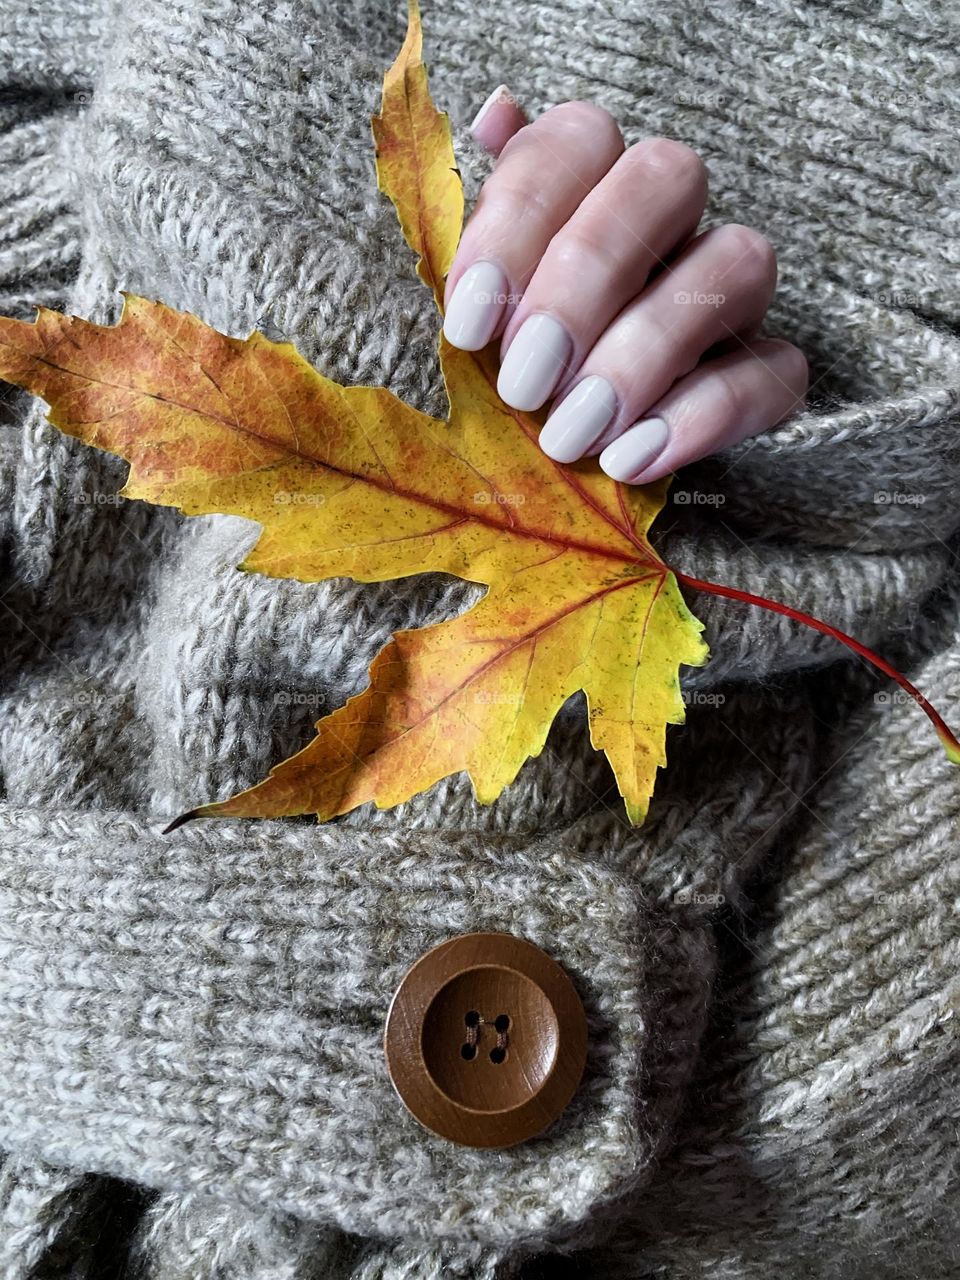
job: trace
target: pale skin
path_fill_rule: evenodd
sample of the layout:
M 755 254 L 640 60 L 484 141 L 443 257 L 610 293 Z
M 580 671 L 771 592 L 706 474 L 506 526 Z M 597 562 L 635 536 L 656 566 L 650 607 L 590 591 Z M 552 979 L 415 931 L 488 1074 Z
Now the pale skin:
M 446 284 L 444 333 L 455 346 L 472 350 L 500 337 L 499 395 L 516 409 L 548 408 L 539 446 L 564 464 L 598 455 L 601 470 L 624 483 L 650 483 L 697 459 L 765 430 L 802 408 L 808 384 L 807 362 L 799 349 L 787 342 L 756 337 L 774 291 L 777 273 L 775 251 L 761 232 L 735 223 L 697 233 L 708 193 L 705 166 L 693 150 L 677 140 L 651 136 L 627 148 L 614 117 L 591 102 L 563 102 L 529 123 L 513 96 L 501 85 L 482 107 L 471 128 L 478 141 L 498 159 L 464 229 Z

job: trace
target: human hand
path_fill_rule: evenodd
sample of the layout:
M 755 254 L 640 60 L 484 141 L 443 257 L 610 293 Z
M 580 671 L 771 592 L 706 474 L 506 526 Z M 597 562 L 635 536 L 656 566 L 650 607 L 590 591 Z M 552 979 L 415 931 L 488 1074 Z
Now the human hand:
M 475 138 L 498 159 L 468 220 L 446 283 L 444 333 L 453 346 L 474 351 L 501 335 L 498 395 L 513 408 L 531 411 L 553 400 L 538 442 L 547 455 L 562 463 L 599 454 L 599 466 L 614 479 L 630 483 L 650 483 L 681 466 L 766 429 L 801 407 L 809 380 L 804 355 L 788 342 L 755 337 L 774 292 L 777 264 L 771 244 L 757 231 L 733 223 L 693 235 L 704 211 L 707 183 L 703 162 L 686 144 L 664 138 L 648 138 L 628 148 L 612 115 L 588 102 L 568 102 L 552 108 L 530 124 L 502 85 L 483 106 L 472 126 Z

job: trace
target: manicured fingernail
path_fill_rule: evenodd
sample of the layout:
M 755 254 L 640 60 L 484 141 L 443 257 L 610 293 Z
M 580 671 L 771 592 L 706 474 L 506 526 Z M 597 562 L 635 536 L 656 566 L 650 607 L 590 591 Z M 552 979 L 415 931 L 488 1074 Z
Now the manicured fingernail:
M 566 365 L 572 350 L 572 342 L 564 327 L 550 315 L 540 313 L 531 316 L 524 322 L 510 344 L 500 370 L 497 386 L 498 393 L 505 402 L 514 408 L 527 411 L 539 408 L 549 396 Z
M 669 428 L 663 418 L 651 418 L 638 422 L 629 428 L 602 451 L 599 458 L 601 469 L 615 480 L 631 483 L 661 454 L 669 438 Z
M 446 310 L 443 325 L 443 332 L 451 344 L 463 350 L 480 350 L 490 341 L 507 301 L 508 283 L 503 270 L 495 263 L 481 260 L 472 264 L 458 281 Z
M 471 132 L 475 131 L 489 111 L 500 98 L 503 93 L 510 93 L 506 84 L 500 84 L 495 88 L 484 102 L 477 113 L 469 127 Z
M 547 456 L 561 463 L 568 463 L 579 459 L 590 445 L 596 441 L 615 413 L 617 406 L 617 396 L 611 384 L 601 377 L 593 375 L 578 383 L 549 416 L 539 436 L 539 446 Z

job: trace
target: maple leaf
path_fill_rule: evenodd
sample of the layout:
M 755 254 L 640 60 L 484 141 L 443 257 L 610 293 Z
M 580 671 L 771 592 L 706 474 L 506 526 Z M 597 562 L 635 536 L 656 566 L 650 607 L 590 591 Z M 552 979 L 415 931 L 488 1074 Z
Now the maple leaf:
M 707 659 L 701 626 L 683 602 L 676 575 L 652 550 L 647 533 L 665 498 L 670 478 L 642 487 L 621 485 L 602 474 L 593 459 L 566 466 L 549 460 L 536 443 L 543 417 L 509 410 L 496 395 L 496 348 L 462 353 L 440 335 L 438 351 L 449 402 L 447 422 L 421 412 L 381 387 L 339 385 L 314 370 L 289 343 L 275 343 L 254 332 L 245 341 L 221 335 L 193 316 L 127 293 L 117 326 L 100 326 L 40 308 L 34 324 L 0 318 L 0 376 L 46 399 L 57 428 L 131 463 L 124 496 L 176 507 L 186 514 L 235 514 L 259 522 L 261 534 L 243 569 L 311 582 L 342 575 L 373 583 L 438 570 L 489 588 L 466 614 L 433 626 L 398 632 L 371 664 L 369 686 L 316 725 L 316 738 L 257 785 L 229 799 L 190 811 L 168 827 L 196 816 L 278 816 L 314 812 L 323 821 L 372 800 L 380 809 L 396 805 L 454 772 L 467 771 L 479 802 L 491 803 L 541 749 L 558 708 L 578 689 L 586 693 L 591 741 L 609 759 L 630 821 L 642 822 L 665 750 L 666 724 L 684 721 L 678 669 Z M 417 0 L 411 0 L 406 41 L 384 80 L 381 114 L 373 119 L 379 185 L 395 202 L 401 227 L 438 305 L 461 230 L 464 203 L 448 120 L 429 99 Z M 924 704 L 952 758 L 960 758 L 957 741 L 914 687 L 861 645 L 823 622 L 748 593 L 680 575 L 691 586 L 776 609 L 834 636 L 881 666 Z M 296 503 L 277 502 L 280 493 L 298 495 Z

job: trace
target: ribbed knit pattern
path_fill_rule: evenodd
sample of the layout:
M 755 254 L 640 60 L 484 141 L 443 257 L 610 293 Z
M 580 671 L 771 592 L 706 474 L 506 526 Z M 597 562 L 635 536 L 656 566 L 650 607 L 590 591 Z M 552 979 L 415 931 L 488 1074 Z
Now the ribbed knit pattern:
M 15 1143 L 48 1159 L 161 1185 L 172 1168 L 182 1187 L 230 1186 L 251 1204 L 364 1234 L 416 1234 L 497 1244 L 564 1235 L 643 1172 L 658 1144 L 705 1015 L 712 951 L 702 930 L 676 931 L 643 914 L 634 890 L 612 871 L 556 853 L 544 840 L 486 848 L 471 837 L 403 836 L 247 823 L 166 842 L 119 815 L 36 818 L 9 812 L 0 864 L 0 920 L 20 923 L 0 936 L 5 982 L 0 1009 L 8 1034 L 0 1058 L 8 1090 L 0 1098 L 0 1147 Z M 390 996 L 420 952 L 456 933 L 488 930 L 518 933 L 555 955 L 578 983 L 592 1029 L 586 1080 L 551 1135 L 501 1153 L 497 1158 L 422 1134 L 399 1110 L 385 1068 L 381 1040 Z M 48 821 L 59 831 L 56 849 L 48 843 Z M 505 1182 L 512 1194 L 490 1214 Z M 47 1126 L 51 1107 L 60 1115 L 55 1131 Z M 30 918 L 30 941 L 19 932 Z
M 25 396 L 6 394 L 0 455 L 0 773 L 0 1276 L 160 1280 L 535 1280 L 536 1276 L 784 1278 L 955 1275 L 956 1249 L 960 783 L 917 707 L 830 639 L 758 610 L 690 591 L 714 657 L 682 678 L 688 723 L 668 731 L 668 761 L 643 828 L 628 827 L 609 766 L 590 746 L 581 694 L 564 706 L 541 753 L 490 807 L 457 775 L 388 812 L 365 806 L 331 823 L 209 823 L 160 837 L 173 813 L 248 785 L 309 739 L 313 722 L 365 686 L 369 664 L 393 631 L 453 617 L 482 591 L 438 573 L 384 584 L 278 582 L 237 571 L 257 531 L 240 518 L 195 518 L 116 499 L 125 465 L 59 435 Z M 491 168 L 466 126 L 490 88 L 505 81 L 532 115 L 567 98 L 586 97 L 615 113 L 629 143 L 652 133 L 682 138 L 704 155 L 712 182 L 707 222 L 750 222 L 775 242 L 782 278 L 766 330 L 800 343 L 814 366 L 808 412 L 678 475 L 654 536 L 667 561 L 692 574 L 781 599 L 850 631 L 900 664 L 955 723 L 960 719 L 958 129 L 956 9 L 924 3 L 536 4 L 485 7 L 454 0 L 423 13 L 433 94 L 450 115 L 468 199 Z M 427 412 L 444 413 L 435 310 L 374 175 L 369 119 L 406 24 L 402 4 L 144 0 L 49 0 L 23 7 L 0 3 L 0 311 L 26 316 L 37 301 L 111 322 L 124 288 L 194 312 L 224 332 L 290 338 L 321 371 L 346 383 L 381 383 Z M 420 1129 L 391 1090 L 381 1046 L 385 1010 L 404 970 L 434 942 L 480 927 L 528 936 L 566 966 L 586 1003 L 592 1036 L 586 1081 L 546 1135 L 501 1153 L 457 1148 Z

